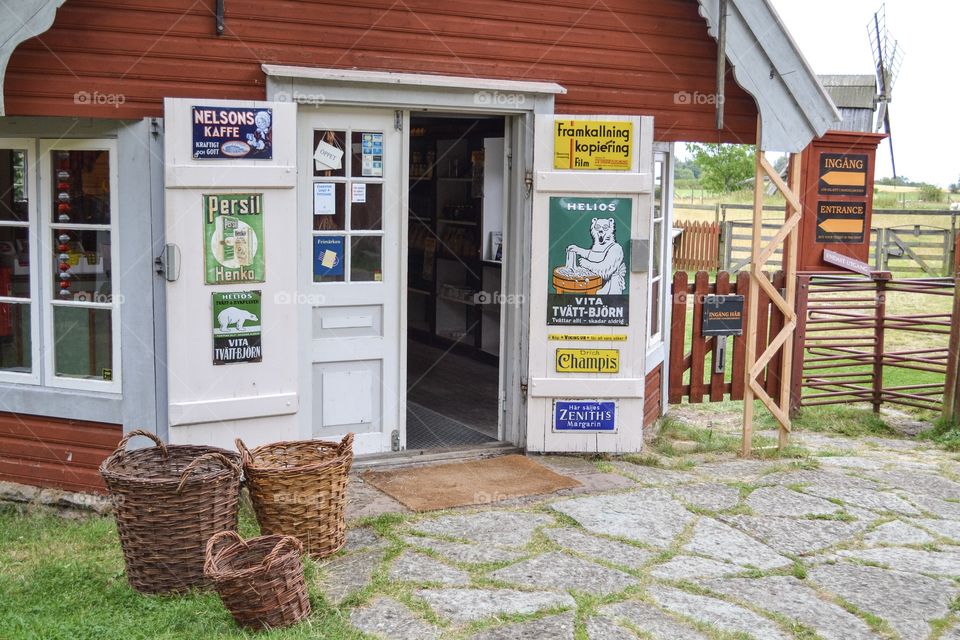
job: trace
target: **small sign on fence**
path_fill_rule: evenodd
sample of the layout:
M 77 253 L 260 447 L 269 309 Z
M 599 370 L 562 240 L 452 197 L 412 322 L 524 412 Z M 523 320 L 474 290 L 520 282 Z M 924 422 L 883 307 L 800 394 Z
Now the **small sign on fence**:
M 702 336 L 719 336 L 742 335 L 743 327 L 744 295 L 707 295 L 704 300 L 703 311 Z

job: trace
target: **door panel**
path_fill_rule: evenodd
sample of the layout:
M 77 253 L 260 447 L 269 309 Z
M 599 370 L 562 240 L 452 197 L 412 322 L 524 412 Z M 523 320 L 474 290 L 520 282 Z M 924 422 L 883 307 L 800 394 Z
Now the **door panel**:
M 357 434 L 355 450 L 358 454 L 390 451 L 392 432 L 400 426 L 400 296 L 402 276 L 399 254 L 401 228 L 400 213 L 406 193 L 401 184 L 402 135 L 394 127 L 393 110 L 301 109 L 298 125 L 300 175 L 298 181 L 299 287 L 302 345 L 299 366 L 306 382 L 301 414 L 303 432 L 313 438 L 334 439 L 351 430 Z

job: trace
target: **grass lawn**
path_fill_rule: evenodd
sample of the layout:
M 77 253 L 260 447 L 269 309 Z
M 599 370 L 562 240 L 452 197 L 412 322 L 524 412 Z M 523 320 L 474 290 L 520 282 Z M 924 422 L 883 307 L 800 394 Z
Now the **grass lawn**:
M 113 518 L 93 518 L 73 521 L 50 515 L 22 514 L 12 507 L 0 507 L 0 639 L 65 639 L 76 640 L 206 638 L 321 638 L 329 640 L 360 639 L 363 635 L 350 629 L 341 610 L 326 605 L 318 589 L 311 587 L 312 617 L 294 628 L 263 633 L 245 632 L 239 629 L 215 593 L 194 593 L 184 596 L 144 596 L 133 590 L 126 581 L 118 538 Z M 256 524 L 249 510 L 242 511 L 241 533 L 245 538 L 257 534 Z M 318 572 L 313 562 L 307 560 L 307 583 L 314 583 Z

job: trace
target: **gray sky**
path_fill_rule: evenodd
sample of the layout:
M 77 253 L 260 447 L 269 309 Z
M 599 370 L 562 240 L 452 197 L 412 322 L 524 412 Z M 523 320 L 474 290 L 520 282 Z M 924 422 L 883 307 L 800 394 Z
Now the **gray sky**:
M 960 3 L 955 0 L 887 0 L 887 28 L 904 51 L 903 65 L 895 84 L 890 112 L 898 174 L 914 180 L 930 182 L 944 187 L 960 179 L 960 54 L 957 49 Z M 873 63 L 866 27 L 874 12 L 880 8 L 882 0 L 771 0 L 816 74 L 856 74 L 873 72 Z M 878 153 L 876 177 L 891 176 L 889 147 L 883 142 Z

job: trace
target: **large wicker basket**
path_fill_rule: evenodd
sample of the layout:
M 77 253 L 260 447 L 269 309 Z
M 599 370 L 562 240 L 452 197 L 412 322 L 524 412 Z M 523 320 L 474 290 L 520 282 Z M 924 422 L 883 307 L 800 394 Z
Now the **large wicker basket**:
M 338 551 L 345 544 L 345 528 L 344 513 L 348 476 L 353 460 L 352 446 L 354 435 L 349 432 L 340 443 L 317 440 L 280 442 L 265 445 L 249 450 L 239 438 L 236 443 L 239 450 L 251 498 L 262 532 L 266 534 L 295 536 L 303 543 L 306 550 L 313 557 L 322 558 Z
M 238 455 L 226 450 L 205 446 L 177 445 L 165 446 L 155 435 L 139 430 L 127 434 L 113 453 L 101 464 L 100 471 L 111 494 L 129 584 L 142 593 L 184 592 L 193 587 L 208 586 L 203 572 L 207 540 L 216 533 L 236 529 L 241 475 Z M 153 440 L 157 446 L 126 452 L 125 446 L 134 436 L 144 436 Z
M 303 550 L 302 543 L 293 536 L 264 536 L 244 541 L 235 532 L 223 532 L 212 537 L 207 544 L 205 570 L 206 575 L 239 625 L 255 629 L 279 628 L 292 625 L 310 615 L 311 611 L 301 558 Z

